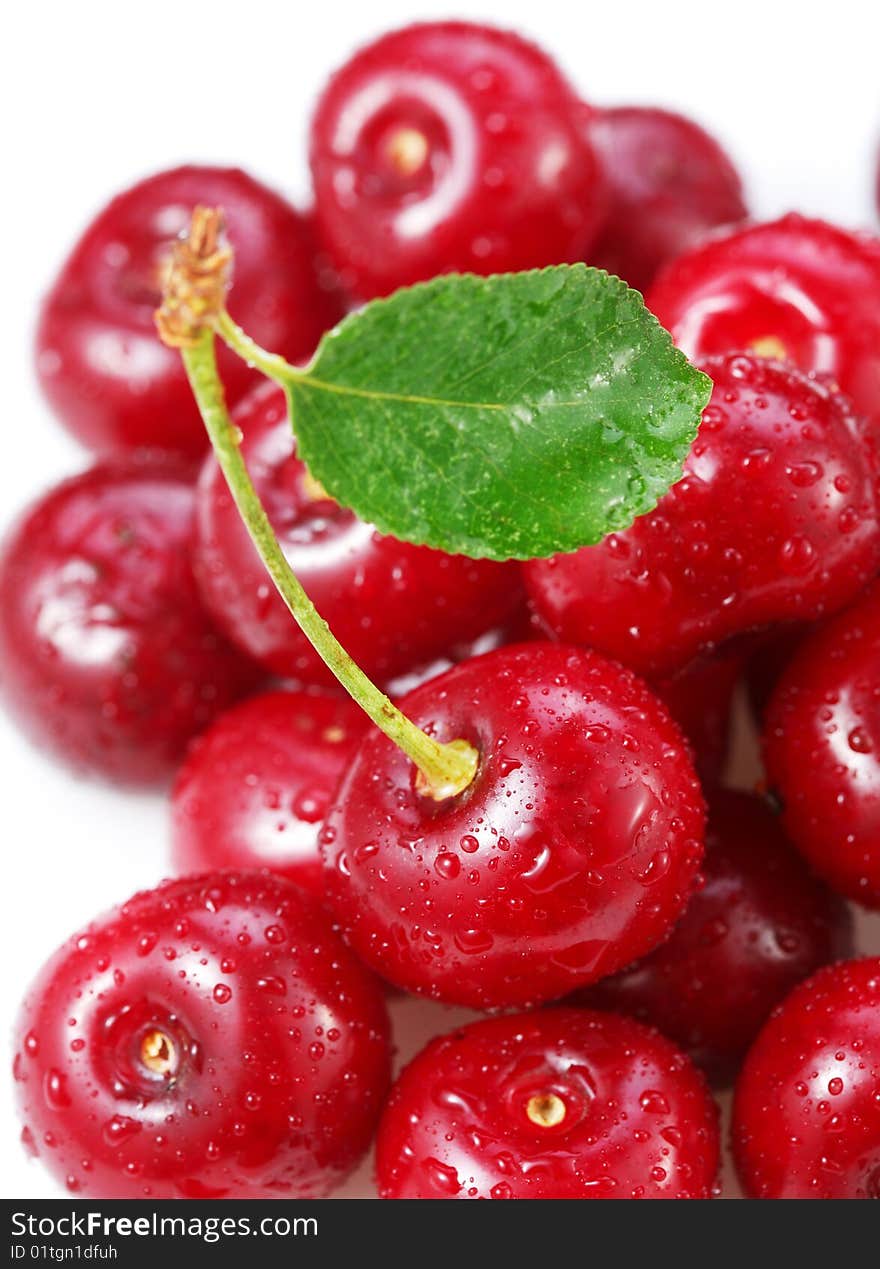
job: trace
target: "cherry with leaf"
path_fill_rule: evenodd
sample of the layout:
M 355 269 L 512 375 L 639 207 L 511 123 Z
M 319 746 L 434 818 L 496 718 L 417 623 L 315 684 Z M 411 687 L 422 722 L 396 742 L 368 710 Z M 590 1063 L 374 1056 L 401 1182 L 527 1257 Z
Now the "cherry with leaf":
M 449 276 L 396 293 L 350 317 L 328 336 L 304 370 L 259 347 L 231 319 L 224 305 L 231 259 L 218 213 L 197 208 L 189 237 L 177 244 L 158 325 L 164 341 L 179 348 L 220 467 L 261 558 L 290 611 L 323 660 L 376 725 L 356 751 L 321 833 L 329 899 L 350 943 L 373 969 L 412 991 L 483 1007 L 537 1003 L 614 971 L 661 942 L 686 904 L 702 855 L 704 812 L 700 789 L 681 733 L 652 693 L 629 672 L 585 650 L 541 643 L 505 649 L 462 663 L 393 704 L 354 663 L 320 616 L 284 556 L 242 458 L 240 435 L 227 411 L 215 359 L 215 336 L 284 387 L 301 457 L 329 495 L 388 533 L 407 541 L 492 560 L 521 559 L 582 546 L 650 509 L 679 474 L 710 389 L 623 282 L 580 265 L 496 277 Z

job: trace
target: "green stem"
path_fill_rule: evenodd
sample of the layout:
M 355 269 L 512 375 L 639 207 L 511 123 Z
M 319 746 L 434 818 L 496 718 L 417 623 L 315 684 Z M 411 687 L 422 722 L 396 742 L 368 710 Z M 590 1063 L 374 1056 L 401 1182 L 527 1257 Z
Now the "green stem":
M 216 319 L 216 330 L 225 343 L 244 360 L 267 377 L 284 386 L 294 377 L 302 373 L 279 355 L 267 352 L 250 337 L 230 316 L 225 307 Z
M 378 727 L 412 760 L 420 773 L 419 789 L 438 801 L 467 789 L 475 775 L 479 757 L 472 746 L 460 739 L 442 745 L 417 727 L 377 688 L 349 656 L 315 608 L 286 560 L 251 480 L 240 450 L 240 434 L 229 415 L 217 369 L 213 331 L 204 331 L 194 346 L 181 349 L 184 364 L 218 461 L 244 523 L 276 587 L 297 623 L 334 675 Z M 260 359 L 247 357 L 269 375 L 268 363 L 278 361 L 289 374 L 286 363 L 260 351 Z

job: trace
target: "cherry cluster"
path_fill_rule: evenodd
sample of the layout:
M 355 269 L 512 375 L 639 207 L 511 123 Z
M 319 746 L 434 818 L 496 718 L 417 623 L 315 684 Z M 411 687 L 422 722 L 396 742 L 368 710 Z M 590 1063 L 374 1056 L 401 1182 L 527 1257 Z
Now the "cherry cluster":
M 30 738 L 81 773 L 132 785 L 171 785 L 173 880 L 136 896 L 64 943 L 26 996 L 13 1064 L 26 1145 L 72 1192 L 101 1197 L 318 1197 L 338 1186 L 373 1142 L 383 1198 L 706 1198 L 718 1192 L 719 1124 L 711 1089 L 736 1081 L 732 1136 L 741 1183 L 752 1197 L 880 1197 L 880 959 L 853 959 L 851 902 L 880 910 L 880 339 L 880 240 L 792 214 L 770 223 L 747 222 L 740 177 L 722 148 L 694 122 L 663 110 L 588 107 L 541 49 L 510 33 L 459 22 L 396 30 L 361 50 L 332 77 L 313 114 L 310 149 L 315 209 L 306 217 L 243 171 L 191 166 L 154 175 L 112 200 L 78 241 L 41 308 L 36 350 L 39 379 L 57 418 L 97 455 L 96 464 L 47 493 L 13 526 L 0 555 L 0 690 Z M 179 356 L 157 340 L 153 323 L 173 238 L 204 203 L 221 205 L 237 252 L 231 314 L 261 345 L 301 362 L 350 306 L 444 272 L 498 273 L 582 260 L 624 277 L 715 385 L 682 478 L 651 512 L 592 547 L 523 564 L 465 558 L 387 537 L 330 498 L 298 456 L 283 394 L 224 349 L 219 364 L 248 472 L 287 560 L 345 650 L 427 736 L 476 755 L 463 787 L 426 789 L 411 760 L 346 697 L 273 588 L 207 441 Z M 394 988 L 492 1015 L 431 1041 L 392 1084 L 386 993 Z M 763 740 L 767 784 L 750 793 L 722 788 L 734 688 L 748 679 Z

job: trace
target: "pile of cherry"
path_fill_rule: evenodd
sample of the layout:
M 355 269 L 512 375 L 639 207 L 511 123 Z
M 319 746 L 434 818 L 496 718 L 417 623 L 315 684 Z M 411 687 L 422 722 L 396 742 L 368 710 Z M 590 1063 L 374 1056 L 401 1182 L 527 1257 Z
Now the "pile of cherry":
M 880 240 L 792 214 L 772 223 L 748 223 L 737 173 L 718 145 L 691 121 L 659 110 L 586 108 L 543 52 L 507 32 L 440 23 L 393 32 L 357 54 L 331 79 L 312 120 L 313 215 L 305 217 L 242 171 L 189 167 L 158 174 L 116 197 L 81 237 L 42 307 L 37 344 L 38 376 L 58 419 L 98 455 L 97 464 L 42 496 L 7 537 L 0 562 L 0 661 L 4 701 L 38 745 L 83 772 L 134 785 L 173 782 L 173 880 L 135 897 L 62 946 L 23 1005 L 14 1069 L 27 1146 L 73 1192 L 96 1196 L 316 1196 L 337 1187 L 377 1135 L 378 1184 L 383 1197 L 706 1197 L 716 1192 L 720 1128 L 710 1089 L 736 1079 L 732 1142 L 743 1187 L 754 1197 L 880 1197 L 880 959 L 853 960 L 850 902 L 880 909 L 880 591 L 869 584 L 880 569 Z M 211 456 L 178 358 L 152 327 L 166 250 L 196 203 L 222 205 L 238 255 L 231 310 L 261 345 L 302 361 L 348 305 L 447 270 L 491 273 L 584 259 L 624 276 L 716 385 L 682 479 L 651 513 L 592 548 L 522 566 L 459 558 L 384 537 L 330 500 L 297 458 L 282 394 L 226 354 L 220 362 L 250 472 L 295 572 L 346 649 L 419 725 L 475 743 L 480 770 L 465 792 L 439 803 L 420 795 L 411 764 L 340 692 L 270 585 Z M 430 1042 L 392 1086 L 385 987 L 490 1011 L 493 1016 Z M 745 676 L 763 735 L 764 794 L 721 789 L 732 691 Z

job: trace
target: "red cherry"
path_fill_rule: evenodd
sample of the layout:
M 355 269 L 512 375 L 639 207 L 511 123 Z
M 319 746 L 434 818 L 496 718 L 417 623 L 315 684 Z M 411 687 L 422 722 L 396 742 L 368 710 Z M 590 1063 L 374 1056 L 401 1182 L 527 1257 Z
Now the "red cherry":
M 752 1046 L 737 1083 L 733 1116 L 733 1143 L 738 1172 L 748 1196 L 759 1198 L 818 1199 L 880 1198 L 880 958 L 845 962 L 819 971 L 814 977 L 800 985 L 774 1013 Z
M 880 239 L 851 233 L 824 222 L 790 214 L 775 222 L 749 226 L 711 240 L 673 262 L 659 278 L 647 297 L 647 304 L 689 357 L 698 359 L 737 349 L 787 359 L 804 370 L 825 373 L 851 397 L 858 411 L 880 423 Z
M 315 894 L 323 896 L 323 875 L 318 843 L 319 830 L 348 759 L 367 722 L 364 713 L 349 699 L 324 695 L 277 691 L 258 695 L 225 713 L 195 742 L 177 778 L 172 797 L 172 852 L 177 873 L 268 867 Z
M 659 268 L 704 237 L 710 229 L 741 220 L 747 215 L 739 174 L 721 146 L 695 122 L 679 114 L 650 107 L 626 106 L 596 112 L 591 122 L 590 137 L 602 167 L 608 189 L 609 210 L 605 225 L 589 256 L 589 262 L 625 279 L 632 287 L 644 291 L 652 281 Z
M 381 991 L 340 942 L 323 916 L 289 882 L 266 873 L 226 873 L 170 882 L 136 896 L 64 945 L 48 963 L 24 1003 L 16 1035 L 15 1079 L 26 1144 L 70 1191 L 101 1198 L 316 1197 L 339 1184 L 368 1147 L 389 1078 L 389 1031 Z
M 198 456 L 206 449 L 205 432 L 176 350 L 165 347 L 156 336 L 153 315 L 159 302 L 161 276 L 170 240 L 187 226 L 193 206 L 203 204 L 222 206 L 236 254 L 230 309 L 261 345 L 297 361 L 309 357 L 322 333 L 342 315 L 338 300 L 318 283 L 311 235 L 304 221 L 280 196 L 237 169 L 183 167 L 152 176 L 114 198 L 87 228 L 64 265 L 44 303 L 36 340 L 37 364 L 41 385 L 58 417 L 86 445 L 100 453 L 150 446 Z M 229 400 L 234 404 L 255 381 L 244 362 L 220 348 L 220 365 Z
M 431 1041 L 403 1071 L 392 1091 L 377 1137 L 377 1175 L 381 1198 L 552 1199 L 708 1198 L 713 1192 L 719 1153 L 717 1112 L 701 1077 L 686 1057 L 655 1032 L 625 1018 L 577 1009 L 552 1009 L 533 1014 L 487 1019 Z
M 565 642 L 588 644 L 651 676 L 670 673 L 729 637 L 775 623 L 804 621 L 841 607 L 856 594 L 880 563 L 876 456 L 843 397 L 793 369 L 755 356 L 727 355 L 705 364 L 716 385 L 682 478 L 649 514 L 594 547 L 524 565 L 529 594 L 548 631 Z
M 769 781 L 782 800 L 786 831 L 817 872 L 839 892 L 869 907 L 880 909 L 880 668 L 880 585 L 874 584 L 847 610 L 805 640 L 778 684 L 766 714 L 765 753 Z
M 684 733 L 692 749 L 695 765 L 704 783 L 718 783 L 724 771 L 728 755 L 731 725 L 731 711 L 734 692 L 739 681 L 743 657 L 738 649 L 726 649 L 720 654 L 693 662 L 678 673 L 656 681 L 652 686 Z
M 130 459 L 96 466 L 50 490 L 17 522 L 0 553 L 0 683 L 5 701 L 34 742 L 81 771 L 128 783 L 150 783 L 168 776 L 180 760 L 188 740 L 255 682 L 255 673 L 212 627 L 200 604 L 190 563 L 195 497 L 190 481 L 176 467 L 151 461 Z
M 282 390 L 268 385 L 250 396 L 234 415 L 243 435 L 242 452 L 256 489 L 291 565 L 317 608 L 348 652 L 369 676 L 384 683 L 413 670 L 503 623 L 522 606 L 517 566 L 455 556 L 381 535 L 330 499 L 313 481 L 296 454 Z M 230 639 L 269 670 L 284 677 L 325 686 L 335 682 L 273 588 L 242 521 L 216 459 L 208 457 L 198 487 L 196 569 L 206 606 Z
M 729 1079 L 770 1012 L 798 982 L 829 961 L 851 954 L 852 929 L 847 908 L 811 876 L 782 833 L 776 818 L 755 795 L 719 790 L 711 799 L 703 887 L 695 894 L 668 940 L 642 962 L 578 995 L 575 1002 L 626 1013 L 659 1028 L 720 1082 Z
M 582 259 L 594 237 L 605 207 L 597 165 L 584 125 L 585 110 L 546 53 L 513 33 L 462 22 L 416 24 L 388 34 L 357 52 L 334 76 L 321 97 L 312 123 L 311 156 L 318 228 L 347 285 L 366 298 L 451 270 L 489 274 Z
M 651 692 L 628 672 L 593 653 L 542 642 L 505 648 L 462 663 L 402 699 L 403 713 L 441 741 L 466 740 L 478 750 L 481 765 L 466 791 L 437 803 L 419 791 L 412 763 L 381 732 L 369 731 L 355 754 L 322 831 L 328 897 L 352 946 L 366 962 L 399 987 L 447 1001 L 487 1008 L 545 1001 L 621 968 L 659 943 L 685 906 L 702 854 L 703 810 L 701 794 L 680 733 Z

